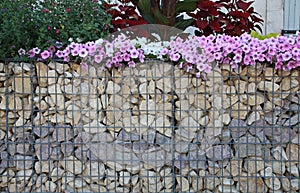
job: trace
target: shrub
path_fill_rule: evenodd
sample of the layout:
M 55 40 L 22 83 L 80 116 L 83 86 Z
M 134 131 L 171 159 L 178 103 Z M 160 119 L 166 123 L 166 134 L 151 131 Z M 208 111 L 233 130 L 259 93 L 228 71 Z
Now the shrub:
M 0 55 L 1 58 L 8 57 L 14 57 L 18 49 L 23 48 L 27 50 L 30 48 L 38 47 L 41 49 L 49 48 L 56 49 L 62 46 L 66 46 L 69 42 L 69 38 L 86 42 L 104 37 L 108 34 L 110 20 L 110 16 L 106 14 L 99 0 L 94 0 L 49 0 L 45 1 L 25 0 L 5 0 L 0 3 L 1 12 L 0 13 L 0 44 L 1 42 Z M 40 50 L 36 49 L 37 53 Z
M 197 3 L 197 7 L 198 9 L 196 13 L 188 13 L 188 15 L 195 19 L 193 26 L 197 27 L 196 35 L 224 34 L 234 36 L 238 36 L 245 32 L 249 33 L 253 30 L 257 29 L 262 32 L 260 25 L 263 21 L 258 13 L 254 11 L 254 7 L 251 7 L 254 1 L 236 0 L 220 0 L 214 1 L 208 0 L 204 0 Z
M 186 0 L 182 1 L 174 0 L 169 1 L 165 0 L 160 1 L 158 0 L 120 0 L 119 4 L 106 4 L 107 12 L 113 16 L 112 23 L 114 31 L 136 25 L 140 25 L 145 23 L 154 24 L 162 24 L 178 28 L 183 30 L 190 26 L 193 26 L 197 28 L 196 35 L 224 34 L 233 36 L 240 35 L 245 32 L 249 33 L 253 30 L 257 29 L 261 31 L 260 25 L 263 21 L 258 13 L 255 12 L 252 6 L 253 1 L 248 2 L 244 0 L 219 0 L 215 1 L 211 0 Z M 182 13 L 187 13 L 192 19 L 184 19 Z M 137 14 L 139 11 L 140 15 Z

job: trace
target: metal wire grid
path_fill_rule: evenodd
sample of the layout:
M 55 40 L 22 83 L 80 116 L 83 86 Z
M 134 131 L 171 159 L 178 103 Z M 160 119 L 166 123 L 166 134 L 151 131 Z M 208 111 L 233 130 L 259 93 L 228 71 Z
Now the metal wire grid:
M 288 76 L 279 74 L 272 71 L 271 77 L 261 76 L 263 68 L 251 68 L 226 71 L 217 71 L 205 80 L 195 78 L 170 65 L 156 61 L 150 61 L 136 69 L 107 72 L 100 72 L 98 68 L 91 68 L 88 73 L 76 65 L 70 66 L 66 64 L 56 63 L 49 65 L 26 64 L 7 61 L 3 66 L 1 77 L 1 104 L 6 107 L 1 106 L 1 132 L 5 134 L 1 141 L 1 163 L 0 167 L 1 191 L 6 192 L 269 192 L 297 192 L 299 185 L 299 126 L 292 121 L 299 122 L 299 112 L 298 85 L 291 89 L 274 91 L 275 83 Z M 295 78 L 299 82 L 297 70 L 290 75 L 289 86 Z M 260 90 L 256 90 L 257 84 L 262 84 Z M 250 115 L 254 121 L 249 125 Z M 258 105 L 248 105 L 253 102 Z

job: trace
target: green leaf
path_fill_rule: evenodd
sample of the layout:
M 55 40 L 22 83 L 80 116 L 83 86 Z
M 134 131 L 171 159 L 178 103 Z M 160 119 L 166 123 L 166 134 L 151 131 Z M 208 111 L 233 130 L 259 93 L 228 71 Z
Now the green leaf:
M 156 10 L 153 11 L 153 13 L 156 19 L 157 18 L 159 20 L 160 24 L 169 25 L 169 21 L 160 11 L 156 9 Z
M 184 0 L 186 1 L 181 1 L 177 2 L 175 10 L 175 13 L 178 14 L 184 12 L 191 12 L 195 10 L 196 9 L 198 0 Z
M 192 19 L 185 19 L 187 20 L 182 20 L 175 23 L 174 27 L 177 28 L 184 30 L 185 29 L 189 26 L 191 26 L 191 25 L 194 20 Z
M 148 0 L 140 0 L 138 3 L 138 7 L 137 5 L 138 10 L 143 18 L 149 23 L 155 23 L 155 19 L 152 13 L 151 14 L 151 10 L 150 6 L 151 8 L 150 1 Z

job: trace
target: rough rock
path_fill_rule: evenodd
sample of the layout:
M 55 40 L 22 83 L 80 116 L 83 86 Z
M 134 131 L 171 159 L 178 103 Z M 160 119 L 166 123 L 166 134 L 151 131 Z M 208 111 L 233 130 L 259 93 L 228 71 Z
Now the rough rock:
M 76 175 L 77 174 L 81 174 L 84 170 L 86 166 L 75 157 L 73 156 L 68 156 L 70 157 L 66 157 L 64 160 L 60 161 L 59 162 L 62 167 L 66 170 Z
M 262 146 L 260 141 L 257 137 L 253 137 L 253 136 L 248 135 L 244 137 L 242 137 L 236 140 L 234 147 L 238 157 L 240 157 L 244 158 L 250 156 L 262 156 Z
M 233 157 L 233 153 L 231 149 L 228 145 L 218 145 L 207 149 L 206 154 L 207 157 L 213 161 L 217 161 L 227 159 Z

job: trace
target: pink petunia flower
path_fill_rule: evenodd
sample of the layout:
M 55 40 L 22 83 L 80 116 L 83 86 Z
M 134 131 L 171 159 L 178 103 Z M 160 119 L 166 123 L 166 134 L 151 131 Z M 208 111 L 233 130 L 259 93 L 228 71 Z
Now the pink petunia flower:
M 130 50 L 130 54 L 131 58 L 138 58 L 139 56 L 139 52 L 135 49 L 131 51 Z
M 101 55 L 95 55 L 95 58 L 94 59 L 96 63 L 101 63 L 103 59 L 103 56 Z
M 41 52 L 41 54 L 40 54 L 42 59 L 44 59 L 44 60 L 50 57 L 50 52 L 47 50 L 43 50 L 45 51 Z
M 88 54 L 88 52 L 86 48 L 83 48 L 79 50 L 79 56 L 83 58 L 87 56 Z
M 35 54 L 39 54 L 41 50 L 37 47 L 35 47 L 34 49 L 33 47 L 33 51 Z
M 292 58 L 292 54 L 290 52 L 286 52 L 282 54 L 282 57 L 283 61 L 287 61 L 291 59 Z
M 176 62 L 179 60 L 180 56 L 180 54 L 176 53 L 170 53 L 170 60 Z
M 133 66 L 134 68 L 136 64 L 132 61 L 130 61 L 129 63 L 128 61 L 128 66 L 133 68 Z
M 123 55 L 123 60 L 126 62 L 130 61 L 130 54 L 126 53 L 124 54 Z
M 164 48 L 160 51 L 161 55 L 165 56 L 163 55 L 166 55 L 168 53 L 168 49 L 167 48 Z

